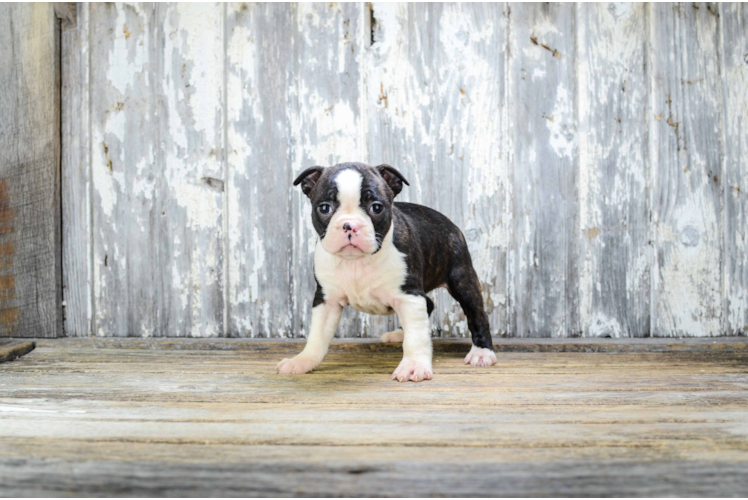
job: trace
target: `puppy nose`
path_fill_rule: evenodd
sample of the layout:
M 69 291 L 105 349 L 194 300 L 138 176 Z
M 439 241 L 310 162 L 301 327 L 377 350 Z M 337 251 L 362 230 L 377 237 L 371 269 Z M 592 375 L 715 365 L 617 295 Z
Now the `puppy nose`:
M 343 231 L 345 232 L 349 232 L 355 233 L 357 232 L 359 228 L 358 224 L 349 222 L 345 222 L 343 225 Z

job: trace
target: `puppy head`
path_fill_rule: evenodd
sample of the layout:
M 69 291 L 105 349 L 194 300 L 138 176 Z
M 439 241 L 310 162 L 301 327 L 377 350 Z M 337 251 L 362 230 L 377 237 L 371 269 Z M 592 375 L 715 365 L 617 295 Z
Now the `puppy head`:
M 391 227 L 393 202 L 395 197 L 408 182 L 397 170 L 387 164 L 374 167 L 359 163 L 345 163 L 327 168 L 315 166 L 307 169 L 294 181 L 310 199 L 312 207 L 312 222 L 326 251 L 344 258 L 353 259 L 376 253 L 380 249 L 383 239 Z

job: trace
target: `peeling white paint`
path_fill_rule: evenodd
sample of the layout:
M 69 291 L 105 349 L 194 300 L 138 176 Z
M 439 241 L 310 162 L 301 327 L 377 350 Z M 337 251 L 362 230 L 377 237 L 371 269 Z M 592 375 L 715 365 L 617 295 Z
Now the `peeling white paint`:
M 264 280 L 263 269 L 265 265 L 265 251 L 262 245 L 258 228 L 255 224 L 252 229 L 252 234 L 253 240 L 256 244 L 252 247 L 253 253 L 253 264 L 248 281 L 249 285 L 250 299 L 256 302 L 261 296 L 259 283 L 261 274 Z
M 615 318 L 609 317 L 600 312 L 596 312 L 591 315 L 589 326 L 588 335 L 594 337 L 620 338 L 620 337 L 624 336 L 623 328 Z
M 100 151 L 94 151 L 92 160 L 93 164 L 92 171 L 93 185 L 99 199 L 98 201 L 103 212 L 107 217 L 111 217 L 114 209 L 117 204 L 117 197 L 118 190 L 115 186 L 115 180 L 112 172 L 108 170 L 108 161 L 102 147 Z M 99 144 L 103 144 L 102 136 L 93 131 L 94 139 Z
M 557 156 L 573 159 L 576 148 L 576 132 L 574 122 L 574 112 L 573 103 L 568 91 L 564 85 L 560 84 L 557 89 L 554 108 L 550 116 L 546 117 L 546 123 L 550 134 L 549 143 Z
M 422 103 L 430 103 L 425 82 L 417 81 L 414 69 L 406 57 L 401 56 L 402 44 L 407 35 L 404 31 L 407 26 L 407 8 L 406 4 L 384 3 L 377 3 L 375 7 L 377 24 L 376 43 L 371 47 L 367 64 L 368 75 L 368 103 L 375 103 L 381 112 L 386 112 L 392 126 L 397 128 L 407 142 L 427 147 L 434 147 L 434 138 L 425 127 L 426 117 Z M 405 163 L 415 165 L 414 159 L 405 157 Z M 418 176 L 412 185 L 417 190 L 420 185 Z M 393 158 L 388 161 L 397 163 L 398 158 Z M 391 108 L 395 113 L 388 112 Z
M 90 161 L 93 213 L 93 286 L 96 334 L 158 336 L 166 316 L 178 335 L 298 335 L 308 329 L 313 277 L 309 262 L 317 237 L 310 220 L 308 200 L 289 183 L 302 168 L 353 160 L 391 163 L 405 172 L 411 183 L 398 199 L 429 204 L 450 216 L 464 230 L 496 333 L 613 335 L 644 334 L 650 320 L 654 334 L 696 335 L 743 332 L 748 323 L 747 238 L 745 210 L 748 103 L 748 70 L 739 51 L 746 36 L 734 27 L 742 8 L 724 4 L 720 18 L 700 12 L 634 4 L 523 6 L 502 11 L 502 6 L 374 4 L 375 42 L 369 49 L 365 5 L 302 4 L 289 7 L 258 5 L 182 4 L 155 8 L 159 31 L 147 24 L 154 16 L 137 5 L 91 10 L 92 63 L 102 71 L 91 73 Z M 450 335 L 469 335 L 459 306 L 443 291 L 434 294 L 437 308 L 431 325 Z M 342 335 L 374 335 L 391 328 L 396 320 L 347 314 L 341 323 Z M 157 245 L 163 251 L 151 259 L 145 250 Z M 229 324 L 223 329 L 220 308 L 225 306 Z M 143 319 L 130 326 L 134 306 Z M 688 43 L 669 48 L 675 39 Z
M 237 26 L 232 31 L 228 39 L 226 57 L 229 70 L 227 85 L 228 89 L 227 94 L 238 100 L 235 104 L 227 107 L 228 116 L 229 120 L 235 122 L 241 119 L 241 113 L 244 106 L 249 106 L 252 111 L 252 117 L 259 125 L 264 122 L 264 117 L 255 85 L 256 73 L 259 69 L 256 60 L 258 50 L 254 36 L 249 29 L 243 26 Z
M 720 266 L 723 239 L 720 219 L 721 201 L 715 197 L 713 167 L 715 175 L 719 170 L 721 139 L 717 133 L 713 144 L 700 139 L 714 135 L 714 126 L 720 127 L 722 107 L 721 88 L 716 83 L 719 77 L 716 64 L 719 57 L 716 42 L 718 30 L 716 17 L 685 10 L 668 9 L 653 5 L 652 23 L 668 27 L 654 34 L 652 52 L 654 61 L 664 78 L 654 78 L 652 91 L 659 118 L 652 121 L 654 136 L 654 198 L 653 213 L 655 240 L 652 327 L 656 335 L 716 336 L 722 333 L 723 303 Z M 688 41 L 685 45 L 674 42 L 674 37 Z M 684 36 L 695 30 L 697 37 Z
M 507 247 L 507 239 L 506 228 L 499 224 L 490 228 L 488 234 L 481 234 L 476 244 L 468 243 L 474 266 L 480 282 L 486 284 L 493 283 L 496 277 L 493 264 L 496 258 L 497 250 Z
M 131 35 L 126 34 L 126 8 L 118 8 L 115 23 L 115 28 L 111 33 L 113 43 L 107 65 L 107 81 L 124 97 L 134 85 L 136 80 L 141 72 L 147 73 L 147 51 L 149 44 L 147 28 L 144 32 L 145 41 L 141 44 L 129 39 Z M 138 15 L 138 27 L 148 28 L 148 23 L 139 6 L 132 6 L 131 11 Z M 135 29 L 131 23 L 130 29 Z
M 174 198 L 177 203 L 186 210 L 188 227 L 195 229 L 211 229 L 215 231 L 220 231 L 221 204 L 220 197 L 217 197 L 214 191 L 203 185 L 197 185 L 185 180 L 180 181 L 174 185 Z
M 151 201 L 154 197 L 156 186 L 154 178 L 148 176 L 146 170 L 154 160 L 152 153 L 150 153 L 148 158 L 143 158 L 136 164 L 136 174 L 132 181 L 132 191 L 134 196 Z
M 358 122 L 350 104 L 343 101 L 331 102 L 321 97 L 317 91 L 308 89 L 306 81 L 300 83 L 300 91 L 299 98 L 303 102 L 301 119 L 306 125 L 305 130 L 301 130 L 304 157 L 309 159 L 313 164 L 330 165 L 337 163 L 339 158 L 343 161 L 352 161 L 358 157 L 360 149 L 358 141 Z M 317 139 L 313 142 L 309 137 L 309 130 L 315 130 Z
M 189 71 L 190 106 L 192 113 L 194 130 L 204 133 L 204 137 L 210 140 L 217 135 L 217 122 L 220 118 L 220 108 L 216 107 L 216 102 L 220 102 L 223 82 L 223 76 L 221 71 L 223 52 L 222 40 L 223 26 L 221 9 L 213 4 L 205 3 L 203 4 L 177 4 L 179 16 L 178 37 L 182 38 L 180 46 L 182 59 L 185 59 L 185 72 Z

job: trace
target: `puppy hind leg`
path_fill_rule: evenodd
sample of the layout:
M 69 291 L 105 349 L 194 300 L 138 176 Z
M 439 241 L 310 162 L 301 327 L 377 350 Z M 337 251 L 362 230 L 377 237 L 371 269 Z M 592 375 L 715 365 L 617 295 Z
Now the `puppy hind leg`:
M 379 340 L 380 343 L 398 343 L 403 341 L 404 337 L 404 333 L 402 328 L 399 328 L 393 331 L 389 332 L 382 335 Z
M 490 366 L 496 363 L 496 356 L 493 347 L 488 317 L 485 311 L 477 274 L 470 263 L 456 268 L 451 273 L 447 284 L 449 292 L 460 304 L 468 320 L 468 326 L 471 333 L 473 346 L 465 359 L 465 364 L 470 364 L 474 366 Z

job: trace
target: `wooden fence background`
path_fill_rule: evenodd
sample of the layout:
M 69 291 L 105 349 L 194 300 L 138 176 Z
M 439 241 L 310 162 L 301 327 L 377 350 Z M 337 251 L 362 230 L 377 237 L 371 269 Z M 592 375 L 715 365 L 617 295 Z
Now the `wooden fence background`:
M 315 239 L 306 198 L 290 185 L 296 173 L 311 165 L 355 161 L 394 164 L 411 182 L 399 199 L 425 204 L 445 213 L 464 230 L 481 280 L 494 334 L 514 336 L 671 336 L 744 335 L 748 334 L 748 7 L 737 4 L 324 4 L 78 4 L 76 25 L 62 30 L 62 181 L 64 330 L 66 335 L 288 337 L 308 333 L 313 290 L 312 253 Z M 442 290 L 431 322 L 437 336 L 463 336 L 469 333 L 458 305 Z M 395 318 L 378 318 L 347 311 L 338 336 L 376 336 L 395 326 Z
M 55 337 L 62 329 L 61 286 L 60 182 L 60 37 L 59 24 L 50 4 L 7 4 L 0 4 L 0 336 Z

